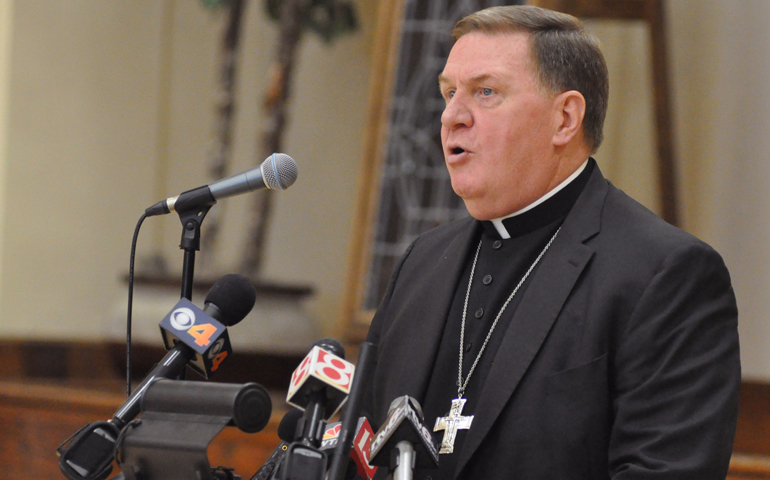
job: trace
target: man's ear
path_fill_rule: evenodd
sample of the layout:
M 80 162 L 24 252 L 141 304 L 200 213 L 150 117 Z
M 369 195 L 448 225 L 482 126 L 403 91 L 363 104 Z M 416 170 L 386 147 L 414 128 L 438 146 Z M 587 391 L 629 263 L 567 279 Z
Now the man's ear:
M 577 136 L 582 136 L 582 125 L 585 114 L 586 104 L 585 99 L 581 93 L 574 90 L 570 90 L 557 95 L 554 100 L 554 115 L 555 127 L 553 139 L 552 139 L 554 146 L 560 147 L 568 144 Z

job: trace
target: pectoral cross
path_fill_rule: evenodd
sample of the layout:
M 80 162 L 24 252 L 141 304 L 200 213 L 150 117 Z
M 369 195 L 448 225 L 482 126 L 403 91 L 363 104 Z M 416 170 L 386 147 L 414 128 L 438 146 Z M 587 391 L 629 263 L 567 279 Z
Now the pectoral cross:
M 440 454 L 448 454 L 453 452 L 454 444 L 458 430 L 463 429 L 470 429 L 474 416 L 469 416 L 463 417 L 461 415 L 466 399 L 460 398 L 452 399 L 452 404 L 448 416 L 437 418 L 434 428 L 434 432 L 436 431 L 445 430 L 444 436 L 441 443 Z

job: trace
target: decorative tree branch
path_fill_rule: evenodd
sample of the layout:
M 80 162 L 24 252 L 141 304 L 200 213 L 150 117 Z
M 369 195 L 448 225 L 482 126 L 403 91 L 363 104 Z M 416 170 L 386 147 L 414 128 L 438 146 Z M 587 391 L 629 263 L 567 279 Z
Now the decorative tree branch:
M 235 79 L 242 19 L 245 6 L 245 0 L 231 0 L 219 1 L 205 0 L 206 5 L 211 8 L 226 7 L 228 16 L 221 42 L 218 88 L 215 127 L 215 134 L 210 147 L 208 173 L 213 180 L 218 180 L 226 176 L 231 155 L 232 126 L 235 108 Z M 221 207 L 213 209 L 209 212 L 205 229 L 205 235 L 202 235 L 202 249 L 209 252 L 213 252 L 218 240 L 222 218 Z M 203 268 L 211 267 L 212 260 L 216 256 L 201 256 Z
M 258 163 L 272 153 L 282 151 L 283 138 L 288 117 L 288 110 L 297 49 L 306 28 L 317 34 L 328 44 L 335 38 L 355 30 L 358 26 L 354 10 L 351 3 L 339 0 L 266 0 L 265 4 L 268 14 L 279 23 L 280 32 L 276 57 L 270 69 L 267 90 L 263 106 L 267 116 L 267 127 L 262 136 L 260 154 L 257 159 Z M 257 277 L 262 266 L 268 225 L 272 209 L 272 194 L 266 190 L 260 190 L 253 196 L 254 202 L 250 213 L 247 242 L 243 254 L 239 270 L 244 274 L 253 277 Z
M 259 162 L 272 153 L 281 151 L 283 135 L 287 119 L 291 82 L 294 70 L 296 50 L 303 32 L 302 19 L 310 4 L 310 0 L 283 0 L 280 12 L 280 34 L 276 59 L 271 66 L 268 87 L 263 106 L 267 114 L 268 124 L 261 141 L 261 153 L 258 158 Z M 268 190 L 259 190 L 255 196 L 249 225 L 248 238 L 252 240 L 246 244 L 241 261 L 240 271 L 244 274 L 254 276 L 258 275 L 262 264 L 267 228 L 272 208 L 272 196 Z

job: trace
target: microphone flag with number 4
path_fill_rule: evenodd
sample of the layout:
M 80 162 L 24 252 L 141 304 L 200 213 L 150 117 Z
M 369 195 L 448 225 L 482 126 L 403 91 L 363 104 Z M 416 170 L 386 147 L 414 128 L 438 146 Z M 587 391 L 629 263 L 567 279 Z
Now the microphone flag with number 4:
M 293 372 L 287 396 L 287 403 L 302 410 L 306 408 L 309 402 L 309 395 L 314 392 L 325 389 L 327 398 L 323 418 L 327 420 L 335 414 L 345 402 L 351 386 L 355 368 L 353 364 L 315 345 L 297 369 Z
M 161 331 L 166 350 L 171 350 L 178 342 L 186 345 L 195 351 L 195 356 L 187 365 L 208 380 L 210 374 L 218 369 L 223 360 L 233 354 L 226 326 L 205 313 L 186 298 L 182 298 L 175 307 L 160 323 Z

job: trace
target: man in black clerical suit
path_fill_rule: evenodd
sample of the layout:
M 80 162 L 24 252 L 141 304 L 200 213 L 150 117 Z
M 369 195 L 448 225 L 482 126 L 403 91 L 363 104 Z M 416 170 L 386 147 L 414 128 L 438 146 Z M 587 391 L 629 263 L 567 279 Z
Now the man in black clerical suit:
M 439 470 L 416 472 L 416 478 L 449 479 L 725 479 L 735 430 L 740 373 L 736 305 L 729 276 L 721 257 L 708 245 L 658 218 L 605 180 L 591 155 L 600 145 L 608 95 L 607 69 L 597 43 L 573 17 L 532 7 L 497 7 L 476 12 L 458 23 L 453 34 L 456 40 L 438 82 L 447 104 L 442 117 L 442 144 L 453 187 L 473 216 L 424 233 L 410 246 L 394 272 L 387 293 L 372 322 L 368 340 L 380 346 L 367 401 L 375 424 L 382 424 L 392 399 L 407 394 L 421 402 L 427 423 L 442 446 Z M 454 439 L 444 435 L 450 408 L 466 420 Z

